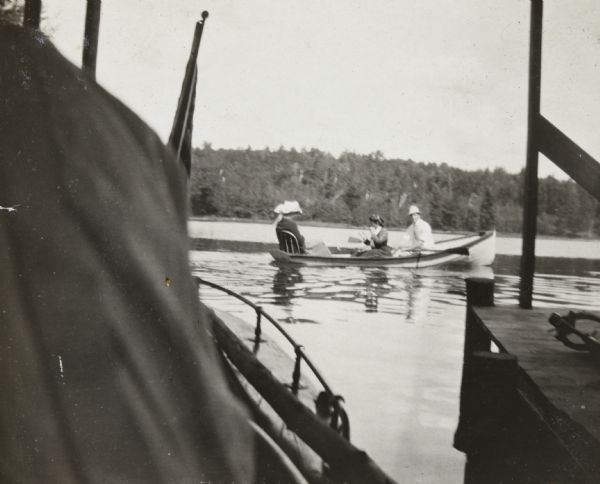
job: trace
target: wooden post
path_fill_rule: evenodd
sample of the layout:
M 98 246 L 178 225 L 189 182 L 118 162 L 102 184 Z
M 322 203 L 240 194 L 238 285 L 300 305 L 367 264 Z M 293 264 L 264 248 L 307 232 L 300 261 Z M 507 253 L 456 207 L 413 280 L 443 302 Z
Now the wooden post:
M 517 385 L 518 364 L 516 356 L 505 353 L 493 353 L 485 351 L 478 351 L 473 354 L 473 364 L 470 369 L 473 373 L 472 377 L 472 397 L 470 417 L 473 427 L 473 438 L 477 451 L 481 451 L 483 445 L 489 444 L 495 434 L 499 432 L 500 428 L 505 426 L 506 419 L 510 417 Z
M 471 387 L 465 407 L 468 424 L 467 431 L 463 437 L 465 447 L 461 450 L 467 453 L 467 464 L 465 470 L 464 484 L 514 482 L 514 469 L 504 461 L 510 453 L 510 444 L 515 426 L 515 417 L 517 397 L 518 362 L 515 356 L 504 353 L 476 352 L 473 355 L 473 364 L 468 370 L 472 373 L 469 377 Z
M 467 294 L 467 304 L 473 306 L 480 306 L 487 307 L 494 306 L 494 287 L 495 281 L 491 279 L 473 277 L 465 279 Z
M 467 294 L 467 312 L 465 328 L 465 338 L 463 360 L 463 369 L 460 402 L 460 415 L 458 427 L 454 439 L 454 447 L 463 452 L 467 448 L 472 425 L 470 419 L 470 409 L 469 405 L 471 392 L 473 384 L 471 368 L 473 364 L 473 355 L 480 351 L 489 351 L 491 346 L 491 338 L 485 331 L 481 322 L 472 306 L 494 306 L 494 280 L 481 278 L 466 278 Z
M 528 127 L 527 150 L 527 156 L 524 181 L 523 209 L 522 251 L 520 275 L 520 290 L 519 301 L 520 307 L 528 309 L 532 308 L 533 282 L 535 267 L 535 241 L 537 229 L 538 161 L 537 125 L 540 114 L 541 66 L 542 44 L 542 30 L 543 0 L 531 0 L 530 39 L 529 74 Z
M 101 0 L 87 0 L 87 7 L 85 23 L 84 41 L 82 59 L 82 68 L 94 81 L 96 78 L 96 64 L 98 47 L 99 29 L 101 10 Z
M 41 0 L 26 0 L 24 11 L 23 26 L 35 29 L 39 29 L 40 25 L 41 15 Z

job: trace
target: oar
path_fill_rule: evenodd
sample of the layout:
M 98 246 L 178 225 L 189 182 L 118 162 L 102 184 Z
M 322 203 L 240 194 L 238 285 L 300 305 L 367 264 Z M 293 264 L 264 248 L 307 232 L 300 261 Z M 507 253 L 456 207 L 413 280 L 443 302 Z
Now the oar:
M 364 241 L 365 240 L 358 237 L 351 236 L 348 238 L 348 242 L 359 243 L 363 243 Z
M 439 249 L 441 250 L 429 249 L 424 249 L 423 252 L 432 253 L 442 253 L 462 255 L 469 256 L 470 254 L 468 247 L 455 247 L 457 248 Z M 348 242 L 361 243 L 365 241 L 357 237 L 350 236 L 348 239 Z
M 458 248 L 453 248 L 437 250 L 424 249 L 425 252 L 436 253 L 442 253 L 455 254 L 469 256 L 470 253 L 468 248 L 466 247 L 456 247 Z

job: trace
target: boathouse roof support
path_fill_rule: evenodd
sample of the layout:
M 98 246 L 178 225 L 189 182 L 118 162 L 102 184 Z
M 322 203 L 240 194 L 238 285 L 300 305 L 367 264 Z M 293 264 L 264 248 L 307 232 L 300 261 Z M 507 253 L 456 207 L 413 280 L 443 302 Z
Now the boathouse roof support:
M 82 60 L 82 68 L 92 79 L 96 80 L 96 64 L 98 47 L 99 29 L 101 10 L 101 0 L 87 0 L 87 6 L 85 22 L 85 27 Z
M 535 240 L 537 228 L 538 163 L 538 150 L 535 133 L 536 121 L 540 114 L 541 66 L 543 0 L 531 0 L 530 39 L 529 70 L 528 130 L 527 141 L 527 155 L 524 184 L 523 229 L 522 252 L 520 274 L 520 288 L 519 303 L 522 308 L 531 308 L 533 291 L 533 280 L 535 268 Z
M 536 124 L 536 135 L 540 152 L 553 162 L 591 195 L 598 200 L 600 200 L 600 165 L 597 161 L 540 114 Z
M 538 177 L 538 156 L 540 152 L 560 168 L 591 195 L 600 201 L 600 163 L 587 153 L 550 122 L 541 115 L 540 108 L 543 0 L 531 0 L 528 118 L 527 155 L 524 182 L 522 248 L 519 303 L 521 308 L 530 309 L 532 305 L 535 264 L 535 240 L 537 229 Z

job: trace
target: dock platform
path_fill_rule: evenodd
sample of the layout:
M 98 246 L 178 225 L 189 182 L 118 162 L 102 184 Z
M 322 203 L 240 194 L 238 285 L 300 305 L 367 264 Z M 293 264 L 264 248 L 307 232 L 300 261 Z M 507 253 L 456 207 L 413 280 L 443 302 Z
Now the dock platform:
M 455 447 L 468 455 L 464 483 L 523 482 L 600 483 L 600 364 L 588 351 L 577 351 L 567 347 L 555 338 L 549 318 L 552 313 L 567 315 L 569 307 L 522 309 L 516 306 L 493 306 L 493 280 L 472 279 L 467 281 L 467 312 L 460 420 L 455 437 Z

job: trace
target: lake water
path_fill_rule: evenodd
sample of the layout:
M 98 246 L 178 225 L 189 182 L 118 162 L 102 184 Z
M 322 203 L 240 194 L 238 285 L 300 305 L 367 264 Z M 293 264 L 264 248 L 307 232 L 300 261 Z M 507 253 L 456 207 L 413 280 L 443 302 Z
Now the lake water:
M 249 242 L 276 242 L 273 227 L 268 224 L 191 221 L 190 234 L 194 237 L 240 242 L 229 246 L 230 250 L 203 250 L 190 252 L 191 264 L 195 274 L 240 293 L 261 306 L 284 325 L 286 329 L 305 349 L 335 391 L 344 397 L 350 418 L 353 444 L 366 450 L 381 467 L 399 482 L 424 483 L 459 483 L 463 481 L 465 456 L 451 447 L 457 424 L 463 349 L 465 309 L 464 278 L 471 276 L 495 277 L 497 304 L 517 304 L 520 239 L 498 237 L 496 262 L 492 268 L 453 267 L 412 270 L 389 268 L 277 267 L 265 251 L 251 251 Z M 534 305 L 596 310 L 600 305 L 600 242 L 576 240 L 539 240 L 537 247 Z M 253 321 L 256 316 L 235 299 L 204 287 L 200 294 L 205 303 Z M 320 239 L 332 246 L 347 247 L 348 235 L 356 235 L 357 230 L 319 227 L 301 227 L 307 239 Z M 401 241 L 402 233 L 393 232 L 390 244 Z M 435 235 L 439 239 L 449 235 Z

